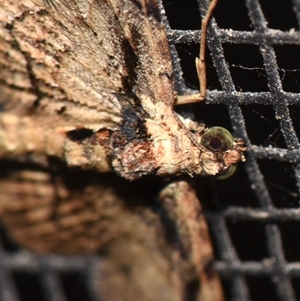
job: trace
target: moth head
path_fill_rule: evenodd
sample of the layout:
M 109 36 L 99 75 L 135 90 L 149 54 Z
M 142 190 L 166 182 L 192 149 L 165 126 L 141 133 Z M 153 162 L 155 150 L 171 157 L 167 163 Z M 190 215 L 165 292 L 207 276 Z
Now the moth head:
M 224 152 L 232 148 L 234 140 L 232 136 L 229 131 L 222 127 L 215 126 L 210 128 L 205 131 L 201 138 L 201 144 L 211 151 L 215 153 Z
M 218 167 L 218 172 L 216 175 L 216 179 L 226 179 L 233 175 L 236 169 L 236 163 L 239 161 L 246 161 L 243 153 L 246 149 L 244 141 L 241 139 L 234 139 L 229 131 L 222 127 L 215 126 L 208 129 L 202 134 L 201 139 L 201 144 L 207 149 L 213 153 Z

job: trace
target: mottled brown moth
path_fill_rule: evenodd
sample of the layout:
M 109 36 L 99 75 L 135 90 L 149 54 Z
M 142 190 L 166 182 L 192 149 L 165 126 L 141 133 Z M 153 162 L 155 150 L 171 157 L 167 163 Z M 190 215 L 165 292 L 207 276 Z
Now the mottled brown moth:
M 134 180 L 147 175 L 169 176 L 184 173 L 191 175 L 215 175 L 227 173 L 231 166 L 244 159 L 243 152 L 245 148 L 241 140 L 232 138 L 230 134 L 219 129 L 215 133 L 176 115 L 173 108 L 176 97 L 174 90 L 171 60 L 166 36 L 155 1 L 49 1 L 54 8 L 49 7 L 43 1 L 29 2 L 29 9 L 33 10 L 32 20 L 18 22 L 24 15 L 14 15 L 13 6 L 7 2 L 4 17 L 13 19 L 6 24 L 3 35 L 5 42 L 3 52 L 9 55 L 3 62 L 2 75 L 4 82 L 2 101 L 5 109 L 2 119 L 1 141 L 2 157 L 15 157 L 28 153 L 54 156 L 63 160 L 71 167 L 77 167 L 105 172 L 113 171 L 127 179 Z M 14 39 L 14 46 L 11 50 L 11 39 Z M 14 31 L 7 28 L 13 26 Z M 49 27 L 51 31 L 44 30 Z
M 194 300 L 211 301 L 223 300 L 219 279 L 209 266 L 212 259 L 212 250 L 208 233 L 195 192 L 187 182 L 173 182 L 161 191 L 158 198 L 162 214 L 155 214 L 145 205 L 143 192 L 128 196 L 128 191 L 118 188 L 125 183 L 108 174 L 112 172 L 127 180 L 137 180 L 146 176 L 203 175 L 216 175 L 224 177 L 232 173 L 237 162 L 244 159 L 245 146 L 241 139 L 233 139 L 229 132 L 219 126 L 209 129 L 175 113 L 173 105 L 204 99 L 206 86 L 203 66 L 204 48 L 197 63 L 201 89 L 200 96 L 178 96 L 174 90 L 172 65 L 166 35 L 155 0 L 30 0 L 21 3 L 16 0 L 1 2 L 1 135 L 0 139 L 4 173 L 1 184 L 3 222 L 10 230 L 14 238 L 30 249 L 40 252 L 55 252 L 68 254 L 107 251 L 106 263 L 98 271 L 100 280 L 99 296 L 107 300 L 183 300 L 191 283 L 197 283 Z M 175 230 L 180 247 L 168 243 L 163 233 L 170 227 Z M 57 159 L 68 167 L 81 169 L 56 169 Z M 132 276 L 124 273 L 121 267 L 127 267 Z M 156 293 L 147 292 L 147 285 L 151 286 Z M 131 202 L 135 204 L 134 210 L 127 204 Z M 144 269 L 151 264 L 153 270 Z

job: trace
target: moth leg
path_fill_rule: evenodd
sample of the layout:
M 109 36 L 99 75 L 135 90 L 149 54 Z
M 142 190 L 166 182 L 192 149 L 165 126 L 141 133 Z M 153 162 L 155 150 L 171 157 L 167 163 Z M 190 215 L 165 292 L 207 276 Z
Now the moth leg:
M 212 15 L 214 9 L 217 4 L 218 0 L 212 0 L 209 5 L 207 12 L 201 22 L 201 30 L 200 45 L 199 58 L 196 58 L 195 63 L 199 81 L 200 90 L 200 94 L 188 95 L 182 95 L 178 96 L 174 105 L 178 105 L 192 103 L 202 101 L 206 98 L 206 84 L 207 86 L 206 72 L 205 55 L 206 43 L 207 29 L 209 21 Z

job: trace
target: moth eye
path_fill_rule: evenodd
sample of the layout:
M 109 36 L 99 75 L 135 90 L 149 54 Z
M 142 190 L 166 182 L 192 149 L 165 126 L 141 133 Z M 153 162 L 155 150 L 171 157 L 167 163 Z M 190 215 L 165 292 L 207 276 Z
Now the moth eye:
M 233 145 L 233 138 L 229 131 L 222 127 L 219 127 L 215 126 L 217 127 L 212 127 L 210 128 L 202 135 L 201 140 L 201 144 L 210 150 L 214 152 L 223 152 L 229 150 Z
M 236 170 L 236 166 L 235 164 L 231 166 L 223 172 L 216 176 L 216 179 L 221 180 L 227 179 L 228 178 L 232 176 Z

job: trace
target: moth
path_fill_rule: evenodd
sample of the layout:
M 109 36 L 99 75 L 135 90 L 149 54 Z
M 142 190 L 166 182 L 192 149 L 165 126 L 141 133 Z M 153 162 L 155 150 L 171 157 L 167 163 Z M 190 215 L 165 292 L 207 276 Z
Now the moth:
M 182 175 L 215 175 L 226 177 L 232 173 L 237 162 L 244 161 L 245 146 L 242 139 L 234 139 L 228 131 L 219 127 L 208 128 L 174 112 L 174 104 L 194 101 L 200 97 L 178 96 L 174 89 L 171 59 L 165 31 L 161 21 L 157 2 L 153 0 L 31 0 L 21 3 L 16 0 L 8 0 L 1 4 L 1 92 L 1 152 L 2 164 L 1 187 L 3 203 L 2 209 L 2 221 L 17 241 L 33 251 L 78 254 L 89 252 L 105 254 L 104 261 L 95 268 L 95 286 L 102 300 L 184 300 L 192 297 L 200 301 L 224 300 L 219 279 L 211 267 L 213 253 L 207 227 L 194 188 L 184 180 L 160 184 L 155 197 L 156 205 L 149 205 L 148 193 L 139 187 L 149 176 L 168 177 Z M 124 180 L 141 180 L 135 184 Z
M 4 39 L 6 43 L 3 50 L 7 57 L 3 62 L 2 75 L 4 82 L 2 100 L 3 107 L 1 139 L 2 157 L 14 157 L 26 154 L 39 154 L 57 157 L 66 162 L 69 167 L 77 167 L 104 172 L 112 171 L 127 179 L 135 180 L 148 175 L 170 176 L 185 173 L 192 175 L 223 175 L 232 172 L 233 166 L 239 161 L 244 159 L 245 144 L 241 139 L 233 139 L 229 132 L 221 128 L 206 129 L 201 125 L 177 115 L 174 110 L 174 103 L 178 100 L 174 90 L 171 60 L 165 31 L 159 15 L 156 1 L 62 1 L 30 1 L 33 20 L 14 25 L 14 20 L 9 21 L 4 29 Z M 21 13 L 15 16 L 10 2 L 6 2 L 5 9 L 13 19 L 24 17 Z M 10 44 L 13 38 L 13 50 Z

